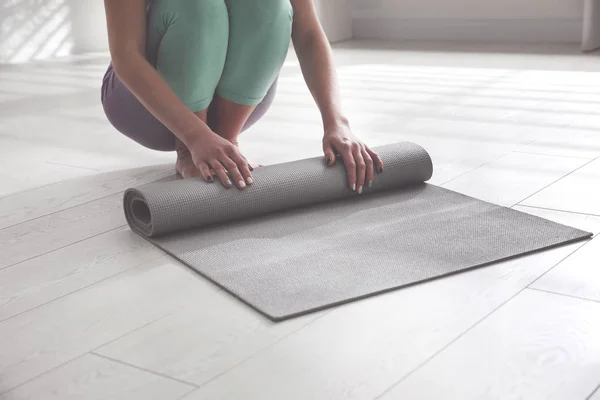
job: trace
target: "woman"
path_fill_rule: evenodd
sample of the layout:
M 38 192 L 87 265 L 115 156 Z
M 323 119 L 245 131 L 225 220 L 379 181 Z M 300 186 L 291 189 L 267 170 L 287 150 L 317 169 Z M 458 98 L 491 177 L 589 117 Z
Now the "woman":
M 378 155 L 354 136 L 340 107 L 340 96 L 335 78 L 330 46 L 316 15 L 312 0 L 106 0 L 105 6 L 112 62 L 103 81 L 102 100 L 106 116 L 116 129 L 142 145 L 155 150 L 177 152 L 176 170 L 183 178 L 201 177 L 208 182 L 214 182 L 213 172 L 224 187 L 242 189 L 253 183 L 252 167 L 239 149 L 238 136 L 264 115 L 274 98 L 278 75 L 285 59 L 291 38 L 297 53 L 303 75 L 321 113 L 324 126 L 323 148 L 327 164 L 334 165 L 340 156 L 346 168 L 350 189 L 362 194 L 364 185 L 371 187 L 375 171 L 383 172 L 383 164 Z

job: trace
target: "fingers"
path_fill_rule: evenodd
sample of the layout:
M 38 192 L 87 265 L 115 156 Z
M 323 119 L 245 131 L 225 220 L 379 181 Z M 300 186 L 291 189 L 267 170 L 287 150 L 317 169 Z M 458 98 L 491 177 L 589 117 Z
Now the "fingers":
M 330 142 L 324 142 L 323 146 L 323 150 L 325 157 L 326 162 L 328 166 L 332 166 L 334 165 L 336 161 L 336 157 L 335 152 Z
M 373 181 L 374 177 L 374 164 L 373 160 L 371 156 L 368 152 L 366 146 L 361 149 L 363 158 L 366 165 L 365 180 L 365 185 L 367 188 L 371 188 L 372 186 Z
M 362 194 L 364 187 L 365 183 L 366 171 L 366 164 L 362 152 L 362 147 L 358 144 L 353 145 L 353 150 L 352 154 L 356 165 L 356 181 L 357 193 Z
M 247 160 L 243 156 L 237 152 L 233 153 L 230 158 L 235 164 L 236 169 L 240 172 L 241 176 L 241 183 L 244 183 L 244 186 L 242 188 L 246 185 L 250 185 L 254 182 L 251 171 L 254 169 L 249 165 Z M 236 180 L 239 188 L 240 181 Z
M 348 184 L 351 190 L 356 191 L 357 189 L 356 183 L 357 179 L 357 166 L 353 154 L 352 146 L 346 143 L 342 148 L 341 154 L 347 172 Z
M 383 162 L 377 153 L 376 153 L 370 149 L 371 148 L 365 147 L 367 152 L 371 157 L 373 161 L 375 170 L 380 173 L 383 172 L 383 166 L 384 168 Z
M 254 182 L 251 171 L 253 168 L 249 165 L 247 160 L 233 146 L 220 151 L 216 158 L 212 160 L 206 168 L 209 174 L 213 170 L 225 188 L 230 188 L 234 186 L 241 190 Z M 203 169 L 203 174 L 205 173 Z
M 217 177 L 223 185 L 223 186 L 227 188 L 231 188 L 232 187 L 232 183 L 228 176 L 227 171 L 224 166 L 223 166 L 219 160 L 215 159 L 210 162 L 210 164 L 215 172 L 217 176 Z
M 203 162 L 198 165 L 197 166 L 200 172 L 203 179 L 207 182 L 214 182 L 214 179 L 212 175 L 211 169 L 207 164 Z
M 224 159 L 220 160 L 222 165 L 226 168 L 229 173 L 230 179 L 239 189 L 244 189 L 247 185 L 244 178 L 239 169 L 237 165 L 232 159 L 228 157 L 224 157 Z
M 348 181 L 349 186 L 352 190 L 362 194 L 365 188 L 371 188 L 375 177 L 375 173 L 379 171 L 383 172 L 383 163 L 377 154 L 360 142 L 356 142 L 351 144 L 346 144 L 339 146 L 342 148 L 341 155 L 347 171 Z

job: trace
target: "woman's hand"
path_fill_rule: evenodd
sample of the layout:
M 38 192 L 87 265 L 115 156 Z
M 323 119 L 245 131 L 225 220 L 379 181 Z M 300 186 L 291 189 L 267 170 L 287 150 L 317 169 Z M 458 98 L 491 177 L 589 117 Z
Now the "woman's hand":
M 326 35 L 320 23 L 313 0 L 290 0 L 294 10 L 294 19 L 292 33 L 292 37 L 294 45 L 305 81 L 321 112 L 326 129 L 323 140 L 323 148 L 328 165 L 335 165 L 337 154 L 341 155 L 347 171 L 349 187 L 353 190 L 363 193 L 364 186 L 371 187 L 374 177 L 375 171 L 383 172 L 383 164 L 378 155 L 361 142 L 353 135 L 347 122 L 339 117 L 343 114 L 341 110 L 341 97 L 336 76 L 331 48 Z
M 145 0 L 105 0 L 105 7 L 112 64 L 117 75 L 143 105 L 176 136 L 179 144 L 185 144 L 185 148 L 179 145 L 178 153 L 183 152 L 182 160 L 187 161 L 185 152 L 188 151 L 192 161 L 207 182 L 214 181 L 211 171 L 211 167 L 225 187 L 230 188 L 235 184 L 240 190 L 253 182 L 249 167 L 245 158 L 236 146 L 217 135 L 185 105 L 158 72 L 146 59 L 146 39 L 147 13 Z M 193 176 L 198 175 L 195 170 Z
M 362 194 L 364 186 L 371 187 L 375 174 L 375 170 L 379 172 L 383 172 L 383 163 L 378 155 L 355 137 L 347 123 L 340 123 L 331 128 L 326 129 L 323 139 L 323 149 L 328 166 L 334 165 L 339 154 L 343 161 L 347 171 L 348 182 L 349 186 L 352 190 Z
M 195 139 L 187 146 L 191 154 L 193 162 L 200 171 L 205 181 L 210 182 L 214 181 L 211 170 L 215 173 L 220 181 L 226 188 L 230 188 L 235 184 L 239 189 L 243 189 L 254 182 L 251 172 L 251 168 L 247 160 L 241 153 L 238 147 L 213 132 L 205 134 L 197 135 Z

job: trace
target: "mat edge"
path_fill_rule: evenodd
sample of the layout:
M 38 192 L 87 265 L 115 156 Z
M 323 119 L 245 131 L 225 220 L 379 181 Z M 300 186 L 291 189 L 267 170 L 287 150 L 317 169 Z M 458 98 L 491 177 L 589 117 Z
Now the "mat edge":
M 583 233 L 582 235 L 571 239 L 536 249 L 516 254 L 510 256 L 465 268 L 460 270 L 413 282 L 400 286 L 385 289 L 352 298 L 290 314 L 279 316 L 270 313 L 252 304 L 225 286 L 205 274 L 190 266 L 184 261 L 158 244 L 152 241 L 152 237 L 147 237 L 131 229 L 131 231 L 144 239 L 154 246 L 158 247 L 167 255 L 224 291 L 251 309 L 273 322 L 281 322 L 312 314 L 373 297 L 395 291 L 457 275 L 496 264 L 557 248 L 565 246 L 586 240 L 591 240 L 594 236 L 592 232 L 587 232 L 572 228 Z

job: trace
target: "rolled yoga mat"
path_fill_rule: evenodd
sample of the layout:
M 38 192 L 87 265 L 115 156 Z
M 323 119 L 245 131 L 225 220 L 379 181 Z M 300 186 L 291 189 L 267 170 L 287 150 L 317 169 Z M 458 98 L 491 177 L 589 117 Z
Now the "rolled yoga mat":
M 225 188 L 218 183 L 206 183 L 199 178 L 151 184 L 126 190 L 124 197 L 124 211 L 130 227 L 149 241 L 271 319 L 279 321 L 380 293 L 590 237 L 592 234 L 514 210 L 485 202 L 426 183 L 433 174 L 432 160 L 424 148 L 412 143 L 396 143 L 375 148 L 385 164 L 385 172 L 377 174 L 372 186 L 359 195 L 348 188 L 345 169 L 341 162 L 333 167 L 327 167 L 321 157 L 262 167 L 253 172 L 255 183 L 243 191 Z

